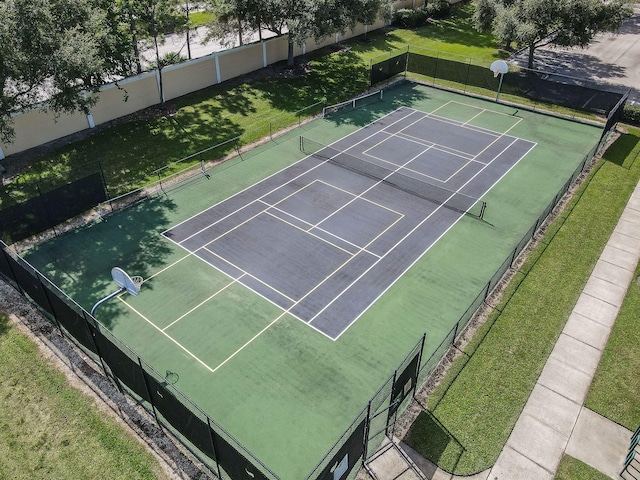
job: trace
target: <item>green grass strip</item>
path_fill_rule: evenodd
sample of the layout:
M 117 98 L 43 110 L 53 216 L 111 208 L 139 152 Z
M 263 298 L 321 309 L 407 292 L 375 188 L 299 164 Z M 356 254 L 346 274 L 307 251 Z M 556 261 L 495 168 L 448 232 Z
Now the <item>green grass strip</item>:
M 73 480 L 102 478 L 115 479 L 144 479 L 167 478 L 153 456 L 136 440 L 110 418 L 99 411 L 90 399 L 69 385 L 64 375 L 49 364 L 39 352 L 36 344 L 10 324 L 9 320 L 0 312 L 0 404 L 0 479 L 15 479 L 52 478 Z
M 604 474 L 584 463 L 568 455 L 564 455 L 561 461 L 554 480 L 574 480 L 578 479 L 583 480 L 608 480 L 610 477 Z
M 602 357 L 585 403 L 588 408 L 620 424 L 633 431 L 637 428 L 640 421 L 640 400 L 638 394 L 640 390 L 640 379 L 638 375 L 640 371 L 640 330 L 638 326 L 638 313 L 640 309 L 640 283 L 636 280 L 640 274 L 640 267 L 635 272 L 635 278 L 631 283 Z
M 233 143 L 171 166 L 169 164 L 239 136 L 240 143 L 246 145 L 321 111 L 321 106 L 297 113 L 320 100 L 332 105 L 366 91 L 369 86 L 369 68 L 371 59 L 398 48 L 406 49 L 409 45 L 490 60 L 501 56 L 494 38 L 474 30 L 472 20 L 473 8 L 471 4 L 455 10 L 451 18 L 414 30 L 379 31 L 370 35 L 371 43 L 364 43 L 357 39 L 349 40 L 351 50 L 338 54 L 332 53 L 330 48 L 314 52 L 306 56 L 308 73 L 284 80 L 280 77 L 250 79 L 245 77 L 213 86 L 167 102 L 168 111 L 140 113 L 129 120 L 105 129 L 99 129 L 87 138 L 55 149 L 34 159 L 19 180 L 0 186 L 0 209 L 23 201 L 101 169 L 112 197 L 130 191 L 203 160 L 212 161 L 233 151 Z M 198 13 L 194 13 L 194 20 L 199 22 Z
M 406 51 L 408 44 L 412 47 L 423 48 L 469 57 L 486 60 L 488 65 L 494 60 L 509 57 L 509 52 L 499 50 L 499 43 L 491 33 L 478 32 L 475 28 L 473 18 L 476 3 L 468 3 L 462 6 L 454 8 L 448 18 L 429 23 L 422 27 L 414 29 L 397 29 L 393 28 L 377 30 L 367 36 L 369 43 L 364 43 L 359 39 L 346 41 L 368 66 L 371 59 L 379 61 L 389 54 L 397 54 L 399 50 Z M 460 62 L 467 60 L 461 57 Z
M 499 306 L 453 365 L 443 382 L 429 398 L 428 413 L 421 414 L 406 439 L 408 444 L 447 471 L 463 475 L 478 473 L 494 464 L 526 402 L 536 381 L 588 278 L 640 177 L 640 162 L 633 161 L 640 150 L 640 130 L 632 129 L 612 146 L 560 216 L 548 230 L 546 236 L 530 255 L 528 260 L 513 280 L 504 305 Z

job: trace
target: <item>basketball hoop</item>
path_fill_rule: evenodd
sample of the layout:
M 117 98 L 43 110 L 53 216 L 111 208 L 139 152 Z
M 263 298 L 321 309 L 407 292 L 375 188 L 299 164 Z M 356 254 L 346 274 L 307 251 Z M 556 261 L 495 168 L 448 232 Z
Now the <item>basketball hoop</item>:
M 496 102 L 498 102 L 504 74 L 508 73 L 508 65 L 505 61 L 501 60 L 497 60 L 490 65 L 490 69 L 493 73 L 495 79 L 500 74 L 500 80 L 497 92 L 496 98 Z
M 508 65 L 505 61 L 501 60 L 496 60 L 498 61 L 495 61 L 491 64 L 490 69 L 494 74 L 494 78 L 498 76 L 500 74 L 504 74 L 508 73 Z
M 118 267 L 114 267 L 111 271 L 112 279 L 120 288 L 116 291 L 100 300 L 94 305 L 90 313 L 93 315 L 99 305 L 112 298 L 125 292 L 125 291 L 134 296 L 137 296 L 140 291 L 141 284 L 143 283 L 143 277 L 139 276 L 130 276 L 122 269 Z
M 124 270 L 118 267 L 114 267 L 111 271 L 112 276 L 113 280 L 121 289 L 125 289 L 128 293 L 134 296 L 137 296 L 140 290 L 140 287 L 143 281 L 143 277 L 139 276 L 130 277 Z

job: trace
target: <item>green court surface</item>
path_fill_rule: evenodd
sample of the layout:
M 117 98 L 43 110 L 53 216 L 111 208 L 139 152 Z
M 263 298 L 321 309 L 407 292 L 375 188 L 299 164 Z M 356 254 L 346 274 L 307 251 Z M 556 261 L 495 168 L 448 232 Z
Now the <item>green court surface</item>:
M 160 372 L 171 371 L 180 375 L 176 386 L 284 480 L 304 479 L 426 331 L 425 360 L 431 354 L 598 140 L 602 129 L 528 111 L 406 82 L 384 92 L 383 101 L 327 119 L 316 120 L 209 172 L 210 179 L 200 176 L 133 207 L 48 242 L 26 253 L 24 257 L 89 311 L 96 301 L 115 290 L 109 272 L 114 265 L 145 279 L 138 297 L 123 295 L 99 307 L 95 317 Z M 161 232 L 304 157 L 299 148 L 299 134 L 329 144 L 403 105 L 427 112 L 438 110 L 439 115 L 538 143 L 486 196 L 487 208 L 483 221 L 470 216 L 463 217 L 362 315 L 336 342 L 331 340 L 161 236 Z

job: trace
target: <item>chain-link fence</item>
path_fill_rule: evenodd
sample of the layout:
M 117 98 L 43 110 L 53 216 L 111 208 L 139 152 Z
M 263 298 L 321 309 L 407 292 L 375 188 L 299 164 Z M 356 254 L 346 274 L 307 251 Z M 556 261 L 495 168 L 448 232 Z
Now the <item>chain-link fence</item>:
M 98 212 L 101 216 L 126 207 L 153 196 L 164 193 L 200 175 L 207 175 L 207 164 L 226 158 L 225 169 L 234 166 L 234 157 L 239 162 L 253 154 L 247 147 L 262 139 L 276 140 L 290 128 L 302 126 L 306 120 L 322 114 L 326 102 L 322 100 L 295 112 L 285 112 L 256 124 L 241 135 L 235 136 L 175 161 L 168 163 L 166 158 L 149 164 L 164 163 L 162 167 L 153 170 L 133 169 L 127 164 L 130 160 L 107 158 L 91 160 L 73 167 L 61 163 L 40 174 L 36 174 L 29 169 L 23 173 L 0 184 L 0 239 L 6 243 L 11 244 L 51 229 L 57 234 L 56 226 L 74 217 L 97 207 Z
M 122 393 L 126 394 L 154 416 L 159 426 L 169 431 L 218 478 L 238 480 L 248 478 L 260 480 L 279 480 L 278 476 L 173 385 L 175 373 L 167 371 L 164 375 L 157 371 L 71 299 L 37 270 L 0 240 L 0 276 L 39 307 L 56 326 L 62 335 L 70 340 L 101 368 L 106 376 L 112 379 Z M 423 336 L 319 464 L 313 470 L 307 479 L 337 480 L 346 478 L 375 452 L 389 432 L 399 407 L 416 391 L 418 371 L 424 345 Z
M 484 60 L 433 50 L 417 48 L 408 46 L 404 51 L 395 50 L 371 61 L 370 82 L 372 86 L 400 74 L 409 74 L 430 85 L 443 87 L 517 104 L 534 109 L 543 109 L 572 116 L 588 114 L 608 117 L 618 104 L 628 93 L 629 89 L 596 81 L 510 65 L 508 73 L 496 77 Z
M 2 242 L 0 242 L 0 275 L 23 295 L 38 305 L 64 336 L 70 340 L 102 368 L 106 376 L 112 379 L 122 393 L 127 394 L 154 416 L 160 426 L 171 432 L 218 478 L 239 480 L 246 478 L 261 480 L 279 480 L 278 476 L 262 463 L 247 449 L 176 388 L 172 384 L 172 372 L 162 374 L 157 371 L 109 331 L 103 327 L 86 311 L 67 296 L 50 281 Z

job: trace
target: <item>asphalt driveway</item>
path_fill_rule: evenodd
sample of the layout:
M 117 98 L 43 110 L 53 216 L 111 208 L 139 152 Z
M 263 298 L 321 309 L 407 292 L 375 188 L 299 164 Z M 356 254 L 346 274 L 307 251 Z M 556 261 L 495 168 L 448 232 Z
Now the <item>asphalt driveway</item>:
M 618 33 L 614 34 L 607 33 L 598 35 L 595 40 L 586 49 L 574 48 L 547 47 L 536 50 L 534 68 L 576 77 L 607 82 L 616 85 L 633 88 L 628 103 L 640 103 L 640 5 L 636 5 L 634 9 L 634 15 L 625 22 Z M 522 66 L 527 66 L 527 50 L 517 54 L 511 59 L 515 63 Z

